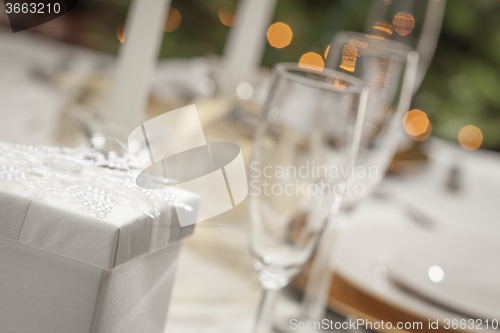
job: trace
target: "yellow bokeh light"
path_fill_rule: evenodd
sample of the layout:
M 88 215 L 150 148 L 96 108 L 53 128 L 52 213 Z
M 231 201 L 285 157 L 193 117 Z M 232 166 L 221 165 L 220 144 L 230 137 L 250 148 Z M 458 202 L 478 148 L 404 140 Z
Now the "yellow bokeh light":
M 422 134 L 417 136 L 411 136 L 413 140 L 418 141 L 423 141 L 430 137 L 430 135 L 432 131 L 432 126 L 433 125 L 429 124 L 426 131 Z
M 170 8 L 167 20 L 164 31 L 169 32 L 175 31 L 179 28 L 182 18 L 182 17 L 180 13 L 176 8 L 172 7 L 170 7 Z
M 413 15 L 408 12 L 404 11 L 403 11 L 396 14 L 393 21 L 394 30 L 400 35 L 405 36 L 411 33 L 413 30 L 415 26 L 415 21 Z
M 342 53 L 342 62 L 340 66 L 343 69 L 350 72 L 354 72 L 357 58 L 358 54 L 356 46 L 352 44 L 348 44 L 344 46 Z
M 293 33 L 290 27 L 286 24 L 281 22 L 273 23 L 269 28 L 267 32 L 267 38 L 270 45 L 276 48 L 283 48 L 289 45 L 293 37 Z
M 126 34 L 125 31 L 124 24 L 120 24 L 117 28 L 116 32 L 118 40 L 121 42 L 119 43 L 124 43 Z
M 430 122 L 427 116 L 424 112 L 420 110 L 415 109 L 408 112 L 403 119 L 403 123 L 405 130 L 408 134 L 412 136 L 417 137 L 425 133 L 428 129 Z
M 221 21 L 224 25 L 229 26 L 233 26 L 235 23 L 234 17 L 234 13 L 233 9 L 225 6 L 222 6 L 219 10 L 218 14 Z
M 327 59 L 330 49 L 330 46 L 332 45 L 328 45 L 326 49 L 324 54 L 324 58 Z
M 459 131 L 458 138 L 459 143 L 461 147 L 467 150 L 473 150 L 478 148 L 482 145 L 483 137 L 481 130 L 477 126 L 469 125 L 464 127 Z
M 390 22 L 382 20 L 376 22 L 373 27 L 373 31 L 372 34 L 377 37 L 385 39 L 390 39 L 392 36 L 393 32 L 393 28 Z

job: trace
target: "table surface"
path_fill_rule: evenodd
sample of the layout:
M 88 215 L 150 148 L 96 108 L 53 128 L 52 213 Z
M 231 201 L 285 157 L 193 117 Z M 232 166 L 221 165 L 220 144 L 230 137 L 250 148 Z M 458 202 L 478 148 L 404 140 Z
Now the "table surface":
M 181 257 L 170 310 L 167 332 L 248 332 L 260 294 L 260 290 L 256 275 L 252 270 L 252 262 L 247 250 L 246 226 L 243 221 L 243 203 L 237 209 L 215 219 L 199 224 L 193 237 L 186 241 Z M 403 177 L 389 177 L 380 186 L 380 190 L 411 203 L 440 224 L 441 229 L 461 230 L 465 232 L 477 232 L 478 226 L 485 232 L 500 232 L 500 225 L 493 215 L 497 210 L 496 201 L 500 196 L 500 155 L 481 151 L 471 153 L 463 151 L 451 144 L 437 140 L 428 143 L 427 149 L 430 156 L 430 162 L 426 169 L 416 174 Z M 463 318 L 456 314 L 440 308 L 377 280 L 372 273 L 378 259 L 395 240 L 390 237 L 396 232 L 418 232 L 422 229 L 404 214 L 401 206 L 394 202 L 383 202 L 374 198 L 367 198 L 340 232 L 333 267 L 360 292 L 389 304 L 395 309 L 412 314 L 418 318 Z M 462 166 L 464 193 L 453 196 L 444 190 L 445 177 L 456 161 L 457 155 L 462 161 Z M 277 315 L 279 321 L 297 314 L 297 304 L 292 301 L 291 291 L 285 294 Z M 364 234 L 381 241 L 368 243 L 371 248 L 360 248 L 363 244 L 352 242 L 353 238 Z M 357 309 L 341 306 L 344 315 L 363 315 Z

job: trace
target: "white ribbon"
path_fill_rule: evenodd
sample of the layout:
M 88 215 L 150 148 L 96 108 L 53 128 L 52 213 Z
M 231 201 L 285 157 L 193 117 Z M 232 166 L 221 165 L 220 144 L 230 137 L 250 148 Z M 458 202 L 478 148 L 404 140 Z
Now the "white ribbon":
M 199 195 L 200 199 L 199 213 L 194 223 L 190 211 L 176 209 L 181 226 L 187 225 L 205 220 L 223 213 L 243 201 L 248 193 L 247 180 L 243 157 L 240 148 L 235 143 L 221 142 L 207 144 L 195 105 L 190 105 L 161 115 L 150 120 L 133 130 L 128 139 L 129 154 L 137 156 L 143 163 L 143 167 L 136 175 L 136 185 L 146 188 L 166 188 L 170 186 L 192 192 Z M 176 179 L 177 184 L 172 186 L 168 179 Z

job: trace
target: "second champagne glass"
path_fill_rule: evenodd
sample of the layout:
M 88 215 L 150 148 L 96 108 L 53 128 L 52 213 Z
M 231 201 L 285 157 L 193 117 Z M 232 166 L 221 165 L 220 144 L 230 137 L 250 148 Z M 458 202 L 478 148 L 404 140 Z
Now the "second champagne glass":
M 373 0 L 369 16 L 366 23 L 366 32 L 374 34 L 382 38 L 387 38 L 409 46 L 417 51 L 420 56 L 414 90 L 415 93 L 422 81 L 434 55 L 437 45 L 440 33 L 446 5 L 446 0 L 406 0 L 402 1 L 392 0 Z
M 269 330 L 274 308 L 274 302 L 279 290 L 288 284 L 310 257 L 325 226 L 325 221 L 334 202 L 339 199 L 345 187 L 345 180 L 338 168 L 346 167 L 353 162 L 358 148 L 368 93 L 363 81 L 346 74 L 327 69 L 302 68 L 295 64 L 278 64 L 275 69 L 274 79 L 256 132 L 252 159 L 250 166 L 250 194 L 248 200 L 248 219 L 250 227 L 250 248 L 264 293 L 259 308 L 254 332 L 265 333 Z
M 367 106 L 355 168 L 348 180 L 349 187 L 355 189 L 361 187 L 362 191 L 353 191 L 343 196 L 342 206 L 338 212 L 334 212 L 330 218 L 330 229 L 324 235 L 319 246 L 311 268 L 302 306 L 302 315 L 310 321 L 320 320 L 324 315 L 330 288 L 332 273 L 329 265 L 335 241 L 336 223 L 359 203 L 382 179 L 397 148 L 401 131 L 403 117 L 409 108 L 417 72 L 419 55 L 407 45 L 374 36 L 352 32 L 340 32 L 335 37 L 327 61 L 328 67 L 338 69 L 364 80 L 370 89 L 370 95 Z

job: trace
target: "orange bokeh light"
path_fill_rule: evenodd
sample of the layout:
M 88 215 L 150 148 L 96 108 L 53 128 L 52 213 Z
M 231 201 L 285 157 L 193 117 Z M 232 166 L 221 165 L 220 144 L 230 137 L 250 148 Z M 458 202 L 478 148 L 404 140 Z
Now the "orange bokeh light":
M 276 48 L 284 48 L 290 44 L 293 36 L 293 33 L 290 27 L 286 24 L 281 22 L 273 23 L 269 28 L 267 32 L 267 38 L 270 45 Z
M 174 31 L 178 29 L 182 20 L 182 17 L 180 13 L 176 8 L 172 7 L 170 7 L 170 8 L 167 20 L 164 31 L 169 32 L 170 32 Z
M 422 111 L 415 109 L 408 112 L 405 116 L 403 120 L 403 124 L 406 132 L 413 137 L 417 137 L 425 133 L 429 129 L 430 122 L 426 114 Z
M 483 137 L 481 130 L 477 126 L 469 125 L 464 127 L 459 131 L 458 138 L 459 143 L 461 147 L 467 150 L 473 150 L 478 148 L 482 145 Z
M 416 141 L 423 141 L 430 137 L 430 135 L 432 131 L 432 126 L 430 123 L 426 130 L 423 134 L 416 136 L 411 136 L 412 139 Z
M 393 21 L 394 30 L 400 35 L 405 36 L 411 33 L 413 30 L 415 26 L 415 21 L 413 15 L 408 12 L 404 11 L 403 11 L 396 14 Z
M 304 68 L 316 70 L 323 70 L 325 64 L 323 59 L 321 55 L 317 53 L 313 52 L 308 52 L 301 56 L 300 60 L 299 61 L 299 67 Z
M 392 36 L 393 32 L 393 28 L 390 22 L 382 20 L 376 22 L 373 27 L 373 31 L 372 34 L 380 38 L 386 39 L 390 39 Z
M 355 45 L 351 44 L 346 44 L 343 49 L 342 54 L 342 62 L 340 66 L 343 69 L 350 72 L 354 72 L 357 58 L 358 56 L 357 48 Z
M 328 45 L 324 53 L 324 58 L 327 59 L 330 49 L 330 46 L 332 45 Z
M 232 26 L 235 24 L 234 15 L 234 11 L 232 8 L 225 6 L 223 6 L 219 9 L 218 14 L 220 19 L 223 24 L 227 26 Z
M 116 32 L 118 40 L 121 42 L 119 43 L 124 43 L 126 34 L 125 31 L 124 24 L 120 24 L 117 28 Z

